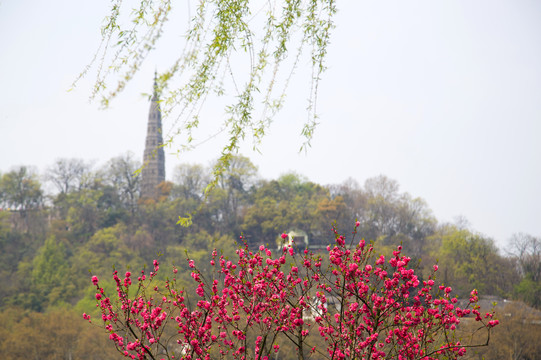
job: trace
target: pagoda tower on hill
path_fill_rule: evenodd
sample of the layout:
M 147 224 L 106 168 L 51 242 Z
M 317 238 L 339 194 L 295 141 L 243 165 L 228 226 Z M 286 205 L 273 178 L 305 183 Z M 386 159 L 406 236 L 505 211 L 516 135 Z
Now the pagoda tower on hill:
M 157 186 L 165 180 L 165 158 L 163 145 L 161 113 L 158 92 L 156 75 L 155 73 L 153 95 L 151 101 L 148 119 L 147 132 L 143 161 L 142 177 L 141 182 L 141 198 L 157 198 L 159 193 Z

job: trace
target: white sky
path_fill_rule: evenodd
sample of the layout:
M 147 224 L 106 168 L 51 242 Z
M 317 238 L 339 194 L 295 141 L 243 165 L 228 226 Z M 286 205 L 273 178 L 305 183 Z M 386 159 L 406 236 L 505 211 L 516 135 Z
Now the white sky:
M 475 230 L 494 238 L 501 247 L 514 232 L 524 232 L 541 237 L 541 3 L 535 0 L 488 0 L 481 1 L 340 1 L 326 72 L 319 92 L 320 123 L 308 154 L 297 153 L 302 141 L 299 135 L 304 119 L 307 93 L 293 87 L 286 106 L 276 119 L 258 155 L 249 151 L 250 143 L 244 152 L 258 167 L 262 177 L 274 178 L 292 169 L 319 184 L 339 183 L 350 177 L 362 184 L 367 178 L 383 174 L 399 182 L 401 190 L 425 199 L 439 221 L 452 221 L 455 216 L 465 216 Z M 33 165 L 41 172 L 58 158 L 80 158 L 101 163 L 129 151 L 142 158 L 149 103 L 140 93 L 151 91 L 154 68 L 164 69 L 181 47 L 169 46 L 148 61 L 128 89 L 104 111 L 88 101 L 92 75 L 71 92 L 65 91 L 91 58 L 100 41 L 99 27 L 108 7 L 108 1 L 38 0 L 0 0 L 0 173 L 19 165 Z M 168 176 L 176 165 L 185 162 L 207 164 L 218 155 L 220 142 L 210 141 L 193 152 L 181 156 L 167 155 Z M 169 40 L 182 42 L 183 26 L 169 24 Z M 297 81 L 306 84 L 306 78 L 296 77 Z M 165 119 L 164 127 L 172 125 Z

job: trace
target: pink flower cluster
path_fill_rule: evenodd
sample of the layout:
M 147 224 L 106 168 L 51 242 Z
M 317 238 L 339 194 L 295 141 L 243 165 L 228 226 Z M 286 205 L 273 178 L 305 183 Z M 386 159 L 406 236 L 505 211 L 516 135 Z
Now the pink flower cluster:
M 281 348 L 274 341 L 281 333 L 293 342 L 302 356 L 304 350 L 315 352 L 331 359 L 422 359 L 457 358 L 466 354 L 466 348 L 478 345 L 462 344 L 455 336 L 455 331 L 462 318 L 471 314 L 487 332 L 499 323 L 490 312 L 481 317 L 476 290 L 472 291 L 468 305 L 463 308 L 457 306 L 457 299 L 451 296 L 452 288 L 435 284 L 434 273 L 423 282 L 408 265 L 411 259 L 402 254 L 400 245 L 390 258 L 375 255 L 373 247 L 362 240 L 353 245 L 355 232 L 348 245 L 345 237 L 336 233 L 335 245 L 327 247 L 329 266 L 323 266 L 323 256 L 306 251 L 297 255 L 291 246 L 284 246 L 275 257 L 271 250 L 262 245 L 257 251 L 250 251 L 247 246 L 237 249 L 237 261 L 230 261 L 213 251 L 210 263 L 214 270 L 212 279 L 206 279 L 192 260 L 187 259 L 192 278 L 197 284 L 196 297 L 187 302 L 183 291 L 177 289 L 175 280 L 166 282 L 163 290 L 150 285 L 159 268 L 159 263 L 154 261 L 154 270 L 147 279 L 142 271 L 135 292 L 131 293 L 131 273 L 127 272 L 123 280 L 114 272 L 113 277 L 117 285 L 114 306 L 99 285 L 98 277 L 91 278 L 97 289 L 96 302 L 101 311 L 105 329 L 110 333 L 110 338 L 124 355 L 133 359 L 157 358 L 158 353 L 172 359 L 210 359 L 212 354 L 224 358 L 266 360 Z M 174 322 L 177 328 L 176 345 L 172 346 L 160 337 L 167 322 Z M 322 350 L 310 343 L 309 334 L 321 337 L 326 345 Z M 90 321 L 90 317 L 84 313 L 84 318 Z M 251 341 L 248 333 L 255 334 Z

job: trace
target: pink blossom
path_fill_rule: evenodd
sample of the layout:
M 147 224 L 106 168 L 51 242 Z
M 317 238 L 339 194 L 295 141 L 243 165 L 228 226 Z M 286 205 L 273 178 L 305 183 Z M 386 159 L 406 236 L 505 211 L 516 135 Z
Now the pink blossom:
M 372 271 L 372 266 L 370 265 L 366 265 L 365 267 L 365 271 L 368 272 Z
M 420 280 L 409 266 L 410 258 L 403 255 L 401 246 L 397 247 L 387 266 L 384 255 L 376 256 L 372 245 L 361 240 L 358 247 L 353 248 L 345 244 L 354 244 L 354 239 L 347 239 L 333 230 L 337 239 L 334 244 L 327 247 L 328 261 L 306 250 L 300 259 L 285 259 L 294 254 L 293 247 L 286 245 L 274 259 L 271 250 L 262 245 L 258 251 L 250 251 L 247 246 L 237 249 L 237 258 L 229 260 L 213 251 L 211 260 L 213 275 L 196 270 L 193 260 L 188 261 L 192 277 L 198 284 L 195 293 L 201 298 L 190 302 L 192 294 L 185 300 L 176 282 L 167 280 L 159 289 L 153 279 L 159 270 L 158 262 L 154 260 L 154 271 L 146 280 L 143 271 L 137 282 L 146 289 L 154 288 L 158 295 L 143 291 L 128 291 L 127 282 L 131 274 L 127 272 L 123 287 L 116 271 L 112 274 L 117 284 L 115 300 L 109 298 L 101 287 L 96 295 L 97 306 L 102 312 L 103 325 L 118 349 L 132 359 L 146 358 L 148 349 L 159 349 L 160 343 L 155 334 L 160 334 L 169 318 L 178 328 L 177 342 L 186 355 L 185 360 L 209 360 L 211 351 L 216 351 L 217 356 L 249 360 L 266 360 L 267 356 L 258 355 L 264 339 L 281 332 L 292 339 L 301 340 L 308 335 L 310 329 L 316 329 L 311 336 L 321 336 L 322 347 L 317 350 L 334 359 L 436 358 L 464 356 L 466 348 L 458 342 L 434 343 L 432 339 L 454 339 L 453 333 L 463 317 L 471 313 L 487 329 L 500 324 L 491 313 L 483 313 L 488 322 L 482 319 L 476 289 L 470 293 L 470 304 L 463 309 L 456 307 L 457 298 L 450 298 L 451 287 L 440 286 L 430 277 L 419 287 Z M 444 292 L 432 292 L 432 286 L 436 286 Z M 304 320 L 311 313 L 315 322 Z M 277 345 L 272 345 L 275 353 L 281 348 Z M 128 325 L 138 336 L 126 330 Z M 93 277 L 92 282 L 97 286 L 98 278 Z M 90 316 L 84 313 L 83 318 L 90 321 Z M 281 238 L 286 239 L 288 234 L 282 233 Z M 284 266 L 291 260 L 292 266 Z M 336 304 L 342 307 L 337 311 Z M 251 356 L 246 349 L 251 349 Z
M 490 320 L 488 323 L 489 326 L 492 327 L 493 327 L 499 324 L 499 320 Z

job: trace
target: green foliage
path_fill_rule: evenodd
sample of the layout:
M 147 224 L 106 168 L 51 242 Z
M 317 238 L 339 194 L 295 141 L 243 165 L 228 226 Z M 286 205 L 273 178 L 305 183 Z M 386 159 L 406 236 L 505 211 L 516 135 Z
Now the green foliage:
M 69 281 L 70 265 L 67 259 L 66 249 L 63 244 L 58 242 L 54 237 L 49 237 L 33 259 L 32 266 L 32 291 L 36 293 L 39 297 L 43 299 L 44 307 L 48 305 L 57 305 L 65 302 L 69 302 L 75 295 L 75 286 Z
M 114 267 L 123 267 L 129 264 L 133 266 L 141 267 L 146 263 L 139 255 L 127 246 L 124 240 L 128 237 L 130 233 L 124 224 L 118 224 L 116 226 L 102 229 L 98 231 L 83 245 L 79 247 L 73 258 L 71 272 L 77 278 L 77 288 L 80 289 L 86 288 L 88 276 L 90 271 L 97 275 L 102 275 L 109 274 Z M 151 257 L 157 254 L 150 254 Z
M 328 191 L 319 185 L 313 183 L 295 174 L 285 174 L 277 180 L 262 183 L 260 187 L 254 193 L 254 205 L 246 210 L 242 227 L 246 236 L 249 240 L 259 244 L 273 244 L 277 234 L 294 228 L 309 231 L 313 230 L 316 234 L 320 229 L 319 222 L 321 213 L 318 213 L 318 204 L 329 197 Z M 329 229 L 330 222 L 324 227 Z
M 452 226 L 448 226 L 441 229 L 441 233 L 430 240 L 439 242 L 441 247 L 437 251 L 437 256 L 443 271 L 445 284 L 451 284 L 459 296 L 467 296 L 468 289 L 475 288 L 482 292 L 506 297 L 511 295 L 512 289 L 513 269 L 510 262 L 503 259 L 498 255 L 498 251 L 492 240 L 470 231 Z
M 0 254 L 10 254 L 10 256 L 2 256 L 0 263 L 0 271 L 5 272 L 15 271 L 18 261 L 22 260 L 22 254 L 24 254 L 24 249 L 16 245 L 21 242 L 22 234 L 16 231 L 12 231 L 10 225 L 11 213 L 3 210 L 0 214 Z
M 541 282 L 537 281 L 534 281 L 532 277 L 529 274 L 521 280 L 515 287 L 515 291 L 519 298 L 526 302 L 528 304 L 538 309 L 541 309 Z
M 0 206 L 6 208 L 10 208 L 15 211 L 18 211 L 24 214 L 29 210 L 41 207 L 43 199 L 43 193 L 36 175 L 31 172 L 27 167 L 22 166 L 22 167 L 2 175 L 0 178 Z
M 21 230 L 27 233 L 34 233 L 39 230 L 41 224 L 35 214 L 43 206 L 43 193 L 41 186 L 35 173 L 25 166 L 22 166 L 17 169 L 1 175 L 0 180 L 0 210 L 12 211 L 11 222 L 17 230 Z

